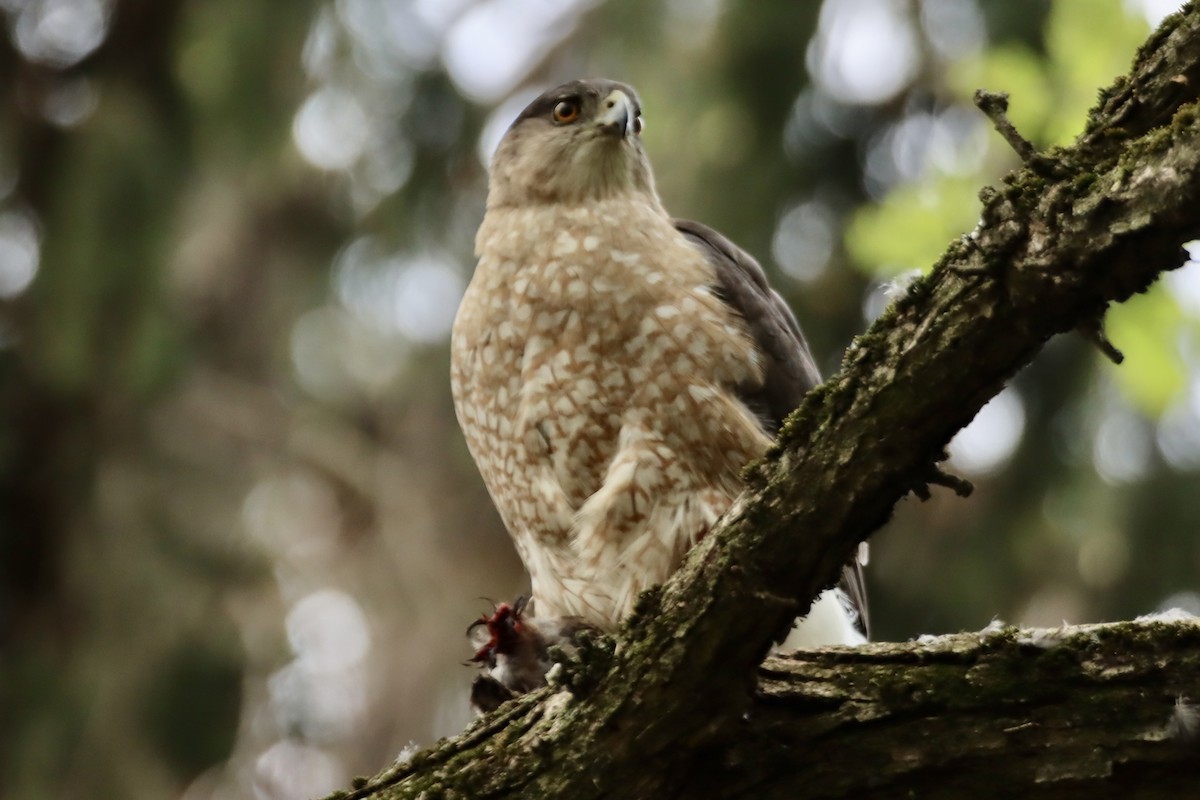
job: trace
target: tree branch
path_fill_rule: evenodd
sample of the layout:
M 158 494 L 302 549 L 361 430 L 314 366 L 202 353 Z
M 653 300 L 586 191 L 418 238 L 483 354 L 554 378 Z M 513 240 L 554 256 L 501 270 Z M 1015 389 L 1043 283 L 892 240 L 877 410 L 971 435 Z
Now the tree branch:
M 1200 751 L 1200 689 L 1200 619 L 1166 616 L 1131 622 L 1026 631 L 994 624 L 981 632 L 793 654 L 768 659 L 759 671 L 759 687 L 747 714 L 719 733 L 718 745 L 692 755 L 691 768 L 676 775 L 665 794 L 627 794 L 627 781 L 618 796 L 734 798 L 865 797 L 886 789 L 888 796 L 956 799 L 976 793 L 985 797 L 1021 792 L 1027 798 L 1179 798 L 1194 790 L 1194 763 Z M 333 795 L 342 800 L 411 796 L 397 789 L 426 776 L 458 767 L 473 773 L 472 749 L 519 726 L 523 735 L 506 740 L 504 747 L 554 750 L 565 743 L 545 744 L 521 721 L 570 702 L 558 686 L 513 702 L 437 748 L 407 757 L 354 791 Z M 486 772 L 474 772 L 475 783 L 456 783 L 468 797 L 491 796 Z M 627 776 L 660 766 L 645 760 L 617 767 Z
M 689 796 L 756 797 L 855 797 L 886 787 L 888 796 L 938 798 L 1010 796 L 1017 786 L 1024 797 L 1180 797 L 1183 780 L 1193 781 L 1200 713 L 1187 702 L 1200 688 L 1200 624 L 1193 620 L 1174 624 L 1155 622 L 1084 626 L 1054 630 L 993 629 L 904 644 L 875 644 L 863 648 L 768 660 L 761 673 L 760 692 L 751 720 L 721 763 L 739 766 L 710 777 Z M 704 790 L 702 786 L 720 786 L 720 796 Z
M 1200 233 L 1200 133 L 1196 103 L 1200 90 L 1200 10 L 1193 3 L 1163 26 L 1140 51 L 1131 73 L 1105 92 L 1076 145 L 1039 155 L 993 190 L 984 190 L 981 223 L 848 349 L 840 372 L 812 392 L 785 426 L 776 449 L 747 471 L 748 490 L 665 586 L 644 596 L 617 640 L 594 640 L 550 689 L 508 703 L 456 739 L 416 758 L 354 797 L 656 797 L 695 796 L 697 764 L 706 765 L 703 795 L 721 796 L 733 779 L 732 758 L 753 759 L 743 718 L 750 712 L 750 731 L 780 731 L 799 745 L 819 740 L 830 710 L 793 703 L 791 728 L 764 728 L 756 710 L 771 706 L 770 719 L 799 695 L 773 691 L 782 662 L 774 661 L 757 705 L 753 703 L 756 669 L 772 642 L 837 574 L 858 544 L 888 519 L 897 500 L 928 477 L 950 439 L 1053 335 L 1093 324 L 1111 302 L 1123 301 L 1187 259 L 1181 246 Z M 1083 637 L 1034 654 L 1013 643 L 989 651 L 987 643 L 960 660 L 933 646 L 889 645 L 808 655 L 790 664 L 817 671 L 844 694 L 829 701 L 843 708 L 887 706 L 902 723 L 877 736 L 863 720 L 856 729 L 893 774 L 896 760 L 935 764 L 912 739 L 924 721 L 944 732 L 966 729 L 973 707 L 980 746 L 1037 741 L 1039 736 L 1082 736 L 1089 712 L 1083 690 L 1062 700 L 1064 726 L 1055 734 L 1044 703 L 1023 700 L 1058 657 L 1083 681 L 1092 651 Z M 1141 661 L 1136 638 L 1117 640 L 1131 649 L 1104 654 L 1117 665 L 1131 665 L 1165 716 L 1165 700 L 1187 683 L 1177 664 L 1196 664 L 1194 627 L 1161 634 L 1184 649 L 1176 664 Z M 824 748 L 796 779 L 812 795 L 846 790 L 822 781 Z M 985 724 L 1005 692 L 1016 700 L 999 733 Z M 1047 774 L 1008 770 L 1006 789 L 1025 791 Z M 1147 702 L 1135 693 L 1103 695 L 1131 715 Z M 1165 741 L 1144 741 L 1147 762 L 1170 761 Z M 906 679 L 929 697 L 943 698 L 930 708 L 905 696 Z M 949 788 L 975 785 L 961 770 L 942 777 Z M 979 703 L 971 705 L 956 688 L 979 685 Z M 920 769 L 906 777 L 916 787 Z
M 992 92 L 980 89 L 975 92 L 974 97 L 975 104 L 992 122 L 997 131 L 1024 162 L 1028 162 L 1036 156 L 1036 151 L 1032 144 L 1019 133 L 1007 116 L 1008 104 L 1008 94 Z

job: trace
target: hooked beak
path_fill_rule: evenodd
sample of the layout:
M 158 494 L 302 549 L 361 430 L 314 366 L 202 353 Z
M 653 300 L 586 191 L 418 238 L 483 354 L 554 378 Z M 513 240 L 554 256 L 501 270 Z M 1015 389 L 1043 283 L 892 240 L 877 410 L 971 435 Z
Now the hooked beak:
M 618 89 L 609 94 L 602 103 L 601 111 L 597 118 L 597 124 L 601 131 L 606 134 L 627 138 L 634 133 L 635 114 L 632 101 L 624 92 Z

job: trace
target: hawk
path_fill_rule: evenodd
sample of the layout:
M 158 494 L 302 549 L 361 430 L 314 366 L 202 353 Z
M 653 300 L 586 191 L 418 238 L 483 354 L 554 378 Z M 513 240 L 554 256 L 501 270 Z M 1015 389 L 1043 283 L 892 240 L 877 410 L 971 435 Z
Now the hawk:
M 535 618 L 572 618 L 608 631 L 629 614 L 639 593 L 664 581 L 729 507 L 742 488 L 740 474 L 745 464 L 763 455 L 782 421 L 820 377 L 795 318 L 754 259 L 711 227 L 670 217 L 660 201 L 640 136 L 643 125 L 639 98 L 631 87 L 611 80 L 578 80 L 553 88 L 531 102 L 506 131 L 491 164 L 486 212 L 475 242 L 478 265 L 457 313 L 452 332 L 451 379 L 456 412 L 472 456 L 530 575 Z M 847 566 L 839 589 L 825 591 L 789 639 L 794 646 L 863 642 L 867 631 L 860 563 Z

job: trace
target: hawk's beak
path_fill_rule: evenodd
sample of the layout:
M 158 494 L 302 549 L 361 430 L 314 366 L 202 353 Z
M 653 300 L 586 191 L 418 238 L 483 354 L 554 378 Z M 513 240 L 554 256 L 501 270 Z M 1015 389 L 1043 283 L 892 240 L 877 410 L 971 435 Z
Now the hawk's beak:
M 606 134 L 627 138 L 634 132 L 634 123 L 635 115 L 633 104 L 627 95 L 622 90 L 615 90 L 602 101 L 600 112 L 597 118 L 597 123 L 600 130 Z

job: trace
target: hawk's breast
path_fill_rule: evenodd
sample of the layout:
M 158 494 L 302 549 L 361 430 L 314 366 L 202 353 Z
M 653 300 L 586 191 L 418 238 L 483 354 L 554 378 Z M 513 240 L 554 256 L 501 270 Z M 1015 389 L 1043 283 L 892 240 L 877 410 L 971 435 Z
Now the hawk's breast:
M 658 207 L 624 198 L 584 206 L 489 210 L 476 242 L 480 260 L 455 321 L 452 345 L 452 384 L 456 409 L 474 459 L 532 577 L 539 614 L 579 615 L 607 628 L 628 612 L 637 593 L 665 579 L 678 565 L 683 553 L 724 511 L 738 491 L 740 467 L 764 451 L 770 441 L 732 390 L 757 379 L 757 353 L 741 322 L 711 291 L 716 276 L 702 254 L 679 234 Z

